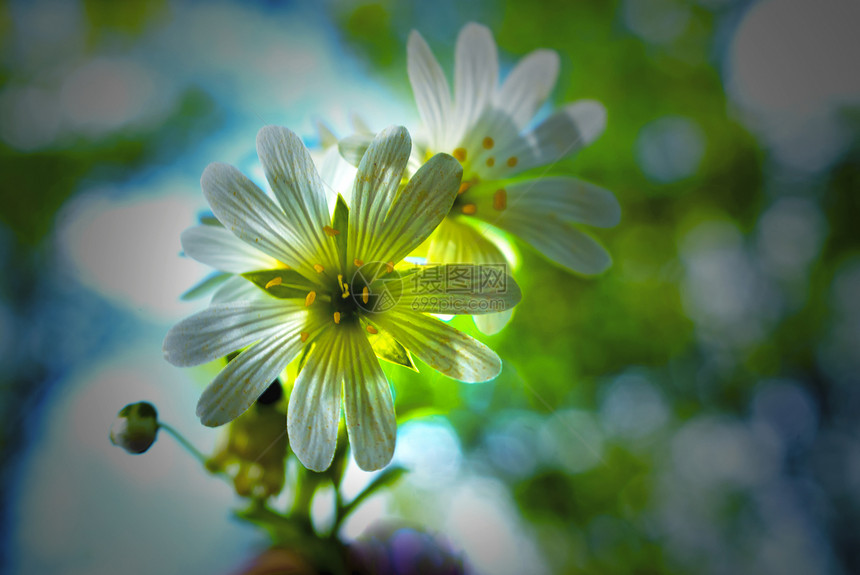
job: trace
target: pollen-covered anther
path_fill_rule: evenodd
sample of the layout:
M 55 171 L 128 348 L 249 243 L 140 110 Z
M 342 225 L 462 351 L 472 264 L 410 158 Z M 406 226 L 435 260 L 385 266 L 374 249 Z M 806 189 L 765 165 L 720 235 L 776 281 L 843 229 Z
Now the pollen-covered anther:
M 518 162 L 518 158 L 516 156 L 512 156 L 508 158 L 506 163 L 508 167 L 514 167 L 516 166 Z
M 482 145 L 484 149 L 492 149 L 494 145 L 494 141 L 490 136 L 483 138 Z
M 333 315 L 334 322 L 335 324 L 339 324 L 341 319 L 341 315 L 340 312 L 335 311 Z
M 314 264 L 313 267 L 313 268 L 316 272 L 321 274 L 322 273 L 324 272 L 324 268 L 322 265 L 318 264 Z
M 477 208 L 475 204 L 467 204 L 462 206 L 462 213 L 466 215 L 473 215 L 477 212 Z
M 325 226 L 324 225 L 323 230 L 328 237 L 333 237 L 339 235 L 340 231 L 331 227 L 332 226 Z
M 305 306 L 307 307 L 311 305 L 315 300 L 316 296 L 316 292 L 314 291 L 310 291 L 307 295 L 305 299 Z
M 507 195 L 506 190 L 502 188 L 496 191 L 493 197 L 493 206 L 495 210 L 501 211 L 506 209 L 507 203 Z
M 300 333 L 301 342 L 304 343 L 306 342 L 309 337 L 309 333 L 304 331 Z
M 362 290 L 362 300 L 364 304 L 367 304 L 369 300 L 369 288 L 365 285 Z
M 281 285 L 282 281 L 282 277 L 279 276 L 272 279 L 266 283 L 265 288 L 266 289 L 268 289 L 275 286 Z
M 364 261 L 357 258 L 355 258 L 353 262 L 356 267 L 360 267 L 364 265 Z
M 387 273 L 392 273 L 394 269 L 394 263 L 390 261 L 385 263 Z
M 368 324 L 366 327 L 367 332 L 371 334 L 377 334 L 378 332 L 378 330 L 373 326 Z
M 460 147 L 453 150 L 452 154 L 457 160 L 461 162 L 465 161 L 467 156 L 467 152 L 465 148 Z

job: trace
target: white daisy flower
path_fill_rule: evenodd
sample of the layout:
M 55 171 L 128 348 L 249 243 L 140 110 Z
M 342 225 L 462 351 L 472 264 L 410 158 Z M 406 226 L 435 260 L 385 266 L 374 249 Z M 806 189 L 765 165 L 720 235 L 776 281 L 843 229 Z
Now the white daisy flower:
M 182 294 L 182 299 L 189 300 L 211 295 L 211 303 L 221 303 L 258 298 L 261 292 L 239 274 L 280 267 L 281 263 L 254 247 L 248 245 L 224 228 L 216 218 L 207 217 L 201 219 L 201 224 L 184 231 L 180 239 L 185 254 L 218 270 Z M 319 173 L 330 211 L 334 209 L 338 195 L 349 197 L 356 174 L 356 168 L 342 158 L 332 141 L 333 137 L 321 122 L 318 126 L 322 149 L 309 152 Z M 221 257 L 221 253 L 230 254 L 229 258 Z
M 277 203 L 233 166 L 217 163 L 206 168 L 200 183 L 211 209 L 223 226 L 198 226 L 183 234 L 185 253 L 216 268 L 239 274 L 257 291 L 240 301 L 220 301 L 174 326 L 164 340 L 164 357 L 176 366 L 200 365 L 244 348 L 214 379 L 199 400 L 197 414 L 206 426 L 227 424 L 246 410 L 291 361 L 301 356 L 301 368 L 290 395 L 287 418 L 290 446 L 307 468 L 319 471 L 328 468 L 334 455 L 342 402 L 350 441 L 357 464 L 364 470 L 377 470 L 389 463 L 394 450 L 396 427 L 391 391 L 376 355 L 409 365 L 407 350 L 444 375 L 469 383 L 493 379 L 501 369 L 500 359 L 485 345 L 427 314 L 436 312 L 475 313 L 489 308 L 484 304 L 493 302 L 497 310 L 510 308 L 520 299 L 519 289 L 511 278 L 504 276 L 505 291 L 484 294 L 476 285 L 452 295 L 435 290 L 429 298 L 418 280 L 426 273 L 446 273 L 445 266 L 410 269 L 397 281 L 395 265 L 425 240 L 449 211 L 457 194 L 462 172 L 459 163 L 446 153 L 433 156 L 401 190 L 399 185 L 411 151 L 411 138 L 403 127 L 386 128 L 371 143 L 358 168 L 349 210 L 340 197 L 332 217 L 320 178 L 305 147 L 292 131 L 271 125 L 260 130 L 257 141 L 258 154 Z
M 542 172 L 527 174 L 528 170 L 548 169 L 552 164 L 592 143 L 605 129 L 606 111 L 598 101 L 584 100 L 565 105 L 535 126 L 533 118 L 556 84 L 560 60 L 553 50 L 536 50 L 521 60 L 500 84 L 497 47 L 488 28 L 471 22 L 460 31 L 456 47 L 453 99 L 445 74 L 422 36 L 414 30 L 408 40 L 408 73 L 427 139 L 415 149 L 410 166 L 415 167 L 436 152 L 450 153 L 462 163 L 464 174 L 459 194 L 448 216 L 425 246 L 428 262 L 505 262 L 510 251 L 494 228 L 507 232 L 526 242 L 554 262 L 581 274 L 600 274 L 612 264 L 609 254 L 600 244 L 578 226 L 612 227 L 618 223 L 621 210 L 613 194 L 595 185 L 572 177 L 544 177 Z M 367 134 L 356 134 L 340 142 L 343 156 L 356 163 L 369 141 Z M 495 333 L 505 325 L 512 312 L 474 317 L 484 333 Z

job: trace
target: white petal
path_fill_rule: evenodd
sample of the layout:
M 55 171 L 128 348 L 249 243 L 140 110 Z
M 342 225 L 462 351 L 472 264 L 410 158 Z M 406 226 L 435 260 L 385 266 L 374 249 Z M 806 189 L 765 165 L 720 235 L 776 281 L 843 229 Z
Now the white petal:
M 504 81 L 500 90 L 495 94 L 494 103 L 497 107 L 507 113 L 515 125 L 520 129 L 524 128 L 532 119 L 555 85 L 559 70 L 559 58 L 556 52 L 549 50 L 536 50 L 520 60 Z
M 316 277 L 306 250 L 293 230 L 292 225 L 278 206 L 261 190 L 235 167 L 221 163 L 213 163 L 206 168 L 201 179 L 201 185 L 205 196 L 213 212 L 221 223 L 243 241 L 309 277 Z
M 350 442 L 356 462 L 360 468 L 366 471 L 373 471 L 385 467 L 390 461 L 394 452 L 396 436 L 396 422 L 392 397 L 387 379 L 364 333 L 356 332 L 346 345 L 344 359 L 344 389 L 346 421 Z
M 337 195 L 342 195 L 349 205 L 356 172 L 356 168 L 342 157 L 337 147 L 333 145 L 324 155 L 320 167 L 320 176 L 324 186 L 329 207 L 329 211 L 333 211 L 336 204 Z
M 505 311 L 518 304 L 522 296 L 519 287 L 515 281 L 507 272 L 506 263 L 477 264 L 451 263 L 453 264 L 417 266 L 404 270 L 399 282 L 386 285 L 395 300 L 397 309 L 405 309 L 424 313 L 443 314 L 474 315 Z
M 348 253 L 347 262 L 356 258 L 366 261 L 373 261 L 372 250 L 396 195 L 411 151 L 411 139 L 407 130 L 398 126 L 391 126 L 378 134 L 370 144 L 359 165 L 351 200 L 349 219 Z
M 606 122 L 606 110 L 598 101 L 584 100 L 568 105 L 556 112 L 518 140 L 505 148 L 499 150 L 499 156 L 503 161 L 496 164 L 496 173 L 514 174 L 532 168 L 550 165 L 572 154 L 593 142 L 603 132 Z M 517 158 L 516 164 L 511 169 L 505 170 L 509 158 Z
M 418 32 L 413 30 L 410 34 L 407 46 L 408 74 L 421 118 L 428 131 L 430 148 L 436 150 L 441 150 L 445 143 L 447 127 L 451 113 L 451 95 L 449 86 L 442 69 L 425 41 Z
M 241 276 L 232 276 L 220 286 L 213 295 L 210 303 L 213 304 L 243 301 L 265 300 L 271 297 L 256 285 L 250 281 Z
M 424 164 L 410 180 L 391 207 L 383 226 L 373 239 L 371 253 L 373 260 L 398 262 L 424 241 L 447 215 L 457 195 L 462 175 L 462 168 L 459 162 L 448 154 L 437 154 Z M 367 256 L 361 259 L 370 260 L 371 256 Z
M 455 329 L 433 317 L 408 311 L 393 310 L 373 316 L 373 321 L 385 329 L 414 355 L 444 375 L 468 383 L 487 381 L 497 376 L 501 370 L 501 361 L 495 353 L 479 341 Z
M 552 216 L 538 216 L 520 211 L 508 210 L 504 216 L 496 221 L 495 225 L 510 232 L 530 244 L 548 258 L 573 271 L 588 275 L 595 275 L 603 272 L 611 266 L 612 261 L 608 252 L 593 238 L 571 225 Z
M 244 351 L 226 365 L 206 389 L 198 402 L 197 414 L 203 424 L 210 427 L 222 425 L 231 421 L 247 410 L 301 350 L 301 342 L 299 332 L 286 330 L 273 335 Z
M 278 260 L 245 243 L 228 230 L 220 226 L 200 225 L 185 230 L 181 236 L 182 247 L 186 255 L 219 270 L 234 273 L 243 273 L 251 271 L 271 269 L 282 266 Z
M 351 135 L 338 141 L 338 150 L 343 159 L 350 164 L 355 167 L 359 166 L 360 162 L 374 138 L 374 134 L 368 134 L 360 133 Z
M 481 233 L 478 229 L 450 218 L 446 218 L 435 231 L 431 237 L 427 258 L 428 263 L 460 263 L 493 264 L 506 263 L 506 259 L 503 253 L 496 244 Z M 493 335 L 501 331 L 510 320 L 513 314 L 513 308 L 500 312 L 474 315 L 474 321 L 481 332 L 488 335 Z M 512 273 L 509 268 L 507 273 Z
M 478 24 L 470 23 L 463 27 L 459 34 L 456 47 L 455 64 L 454 131 L 448 135 L 449 145 L 455 145 L 460 139 L 463 133 L 467 133 L 477 120 L 492 97 L 497 85 L 499 68 L 496 46 L 489 28 Z M 446 146 L 437 151 L 449 151 Z
M 612 193 L 600 187 L 580 179 L 565 177 L 548 177 L 537 179 L 523 180 L 504 186 L 506 197 L 506 209 L 501 212 L 493 208 L 494 195 L 498 192 L 498 185 L 488 186 L 478 185 L 468 191 L 477 207 L 475 217 L 493 224 L 498 220 L 508 217 L 510 212 L 524 212 L 537 217 L 554 217 L 560 220 L 580 223 L 602 228 L 613 227 L 619 223 L 621 211 L 618 202 Z
M 457 218 L 445 218 L 431 235 L 426 258 L 427 264 L 464 263 L 484 264 L 505 263 L 506 259 L 502 251 L 478 229 Z
M 309 469 L 321 472 L 330 466 L 335 452 L 341 407 L 343 350 L 343 337 L 334 328 L 323 331 L 310 353 L 304 366 L 298 376 L 290 396 L 287 415 L 290 446 L 302 464 Z
M 505 327 L 512 317 L 514 310 L 513 308 L 508 310 L 496 313 L 476 315 L 473 318 L 478 329 L 483 333 L 487 335 L 494 335 L 498 333 Z
M 288 328 L 304 319 L 307 312 L 301 307 L 290 301 L 268 298 L 264 300 L 249 302 L 236 302 L 214 305 L 183 320 L 170 329 L 163 343 L 164 358 L 173 365 L 181 367 L 199 365 L 224 356 L 280 330 Z
M 290 228 L 294 235 L 301 243 L 311 261 L 327 267 L 334 266 L 337 261 L 334 241 L 325 234 L 324 227 L 332 224 L 322 183 L 310 155 L 299 137 L 288 129 L 277 126 L 265 126 L 257 134 L 257 151 L 268 181 L 290 224 Z

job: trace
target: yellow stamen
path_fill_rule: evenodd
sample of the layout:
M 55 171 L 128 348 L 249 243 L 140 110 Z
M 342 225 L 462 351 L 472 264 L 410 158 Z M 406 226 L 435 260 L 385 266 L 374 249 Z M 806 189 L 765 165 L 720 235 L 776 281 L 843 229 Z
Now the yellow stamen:
M 340 322 L 341 316 L 340 312 L 334 312 L 333 316 L 334 318 L 334 322 L 335 324 L 339 324 Z
M 345 283 L 344 285 L 344 289 L 342 294 L 342 298 L 345 299 L 349 297 L 349 295 L 350 295 L 348 286 Z
M 474 204 L 467 204 L 462 207 L 462 213 L 468 215 L 472 215 L 476 213 L 477 209 L 476 205 Z
M 505 209 L 507 204 L 507 195 L 505 189 L 500 189 L 495 192 L 493 200 L 493 206 L 495 210 L 501 211 Z
M 452 154 L 457 160 L 461 162 L 465 161 L 467 155 L 467 151 L 463 148 L 461 147 L 454 150 L 453 150 Z
M 302 343 L 306 342 L 309 336 L 309 333 L 307 332 L 302 332 L 300 333 L 301 341 Z
M 392 273 L 394 269 L 394 265 L 393 262 L 389 262 L 391 261 L 387 262 L 386 262 L 385 266 L 386 264 L 387 273 Z
M 279 276 L 272 279 L 265 285 L 265 289 L 268 289 L 274 286 L 276 286 L 281 285 L 282 281 L 282 277 Z
M 369 290 L 367 286 L 364 286 L 362 292 L 362 300 L 364 304 L 367 304 L 369 300 Z
M 364 265 L 364 262 L 361 260 L 356 258 L 353 263 L 356 267 L 360 267 Z
M 493 148 L 494 144 L 494 140 L 490 137 L 485 137 L 483 140 L 482 144 L 485 149 L 489 149 Z
M 373 326 L 368 324 L 366 327 L 367 332 L 371 334 L 377 334 L 378 332 L 378 330 L 374 327 Z
M 311 305 L 315 301 L 316 295 L 315 291 L 310 291 L 307 295 L 305 301 L 305 306 L 307 307 Z
M 328 236 L 332 237 L 336 236 L 340 234 L 340 231 L 335 229 L 330 226 L 325 226 L 324 225 L 323 230 Z
M 495 162 L 494 158 L 493 157 L 489 157 L 486 161 L 486 165 L 489 167 L 493 167 Z
M 324 269 L 322 265 L 318 264 L 314 264 L 313 266 L 314 270 L 318 273 L 323 273 Z
M 515 156 L 511 156 L 513 157 L 509 157 L 507 161 L 507 165 L 510 167 L 514 167 L 516 166 L 518 162 L 518 158 Z

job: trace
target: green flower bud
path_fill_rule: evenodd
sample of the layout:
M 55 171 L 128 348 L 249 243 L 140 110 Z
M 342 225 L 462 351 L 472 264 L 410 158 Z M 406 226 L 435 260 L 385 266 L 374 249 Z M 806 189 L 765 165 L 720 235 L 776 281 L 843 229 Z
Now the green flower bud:
M 117 418 L 111 428 L 110 433 L 110 439 L 113 444 L 121 447 L 130 453 L 135 454 L 145 453 L 155 441 L 159 426 L 157 412 L 152 404 L 145 402 L 139 402 L 133 404 L 129 404 L 119 411 Z

